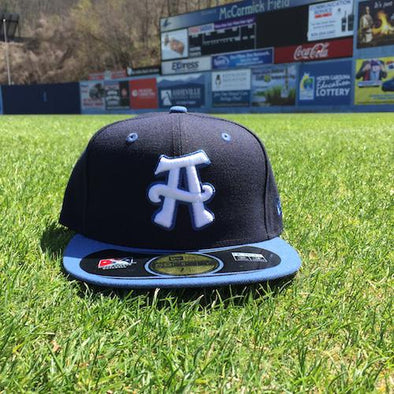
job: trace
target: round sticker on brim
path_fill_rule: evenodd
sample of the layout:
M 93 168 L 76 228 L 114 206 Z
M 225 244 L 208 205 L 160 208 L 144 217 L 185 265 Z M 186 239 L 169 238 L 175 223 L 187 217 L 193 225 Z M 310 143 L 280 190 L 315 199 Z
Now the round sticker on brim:
M 188 254 L 187 252 L 182 254 L 176 254 L 160 256 L 149 261 L 146 266 L 147 271 L 157 275 L 174 276 L 186 276 L 201 275 L 215 272 L 223 267 L 223 263 L 219 260 L 211 256 L 197 253 Z

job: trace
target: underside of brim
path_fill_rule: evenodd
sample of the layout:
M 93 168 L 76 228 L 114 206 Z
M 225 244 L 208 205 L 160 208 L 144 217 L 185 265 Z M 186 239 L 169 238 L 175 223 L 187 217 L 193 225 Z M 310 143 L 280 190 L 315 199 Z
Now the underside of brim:
M 183 251 L 153 250 L 129 248 L 100 242 L 90 239 L 78 234 L 72 238 L 64 253 L 63 260 L 63 265 L 66 272 L 76 279 L 93 285 L 116 288 L 169 288 L 212 287 L 230 285 L 239 285 L 273 280 L 295 274 L 301 265 L 300 259 L 296 251 L 285 241 L 278 237 L 267 241 L 251 244 L 187 252 Z

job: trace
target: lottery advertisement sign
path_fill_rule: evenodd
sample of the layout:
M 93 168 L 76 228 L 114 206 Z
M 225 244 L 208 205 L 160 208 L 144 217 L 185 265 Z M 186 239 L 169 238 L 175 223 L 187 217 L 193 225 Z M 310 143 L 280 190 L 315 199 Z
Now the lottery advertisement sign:
M 352 84 L 351 75 L 351 61 L 338 61 L 332 62 L 306 64 L 301 64 L 299 73 L 298 104 L 301 105 L 349 105 L 351 100 L 351 88 Z

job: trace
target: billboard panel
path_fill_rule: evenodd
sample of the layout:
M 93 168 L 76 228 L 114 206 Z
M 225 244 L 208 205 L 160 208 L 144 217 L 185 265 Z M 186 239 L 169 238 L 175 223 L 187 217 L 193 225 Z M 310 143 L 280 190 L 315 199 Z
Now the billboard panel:
M 267 13 L 256 15 L 257 27 L 257 41 L 256 48 L 275 47 L 298 45 L 307 42 L 308 22 L 308 6 L 303 6 Z
M 88 75 L 88 79 L 91 80 L 101 80 L 120 79 L 126 77 L 126 71 L 124 70 L 108 70 L 103 72 L 91 73 Z
M 310 4 L 311 0 L 248 0 L 244 1 L 215 7 L 179 15 L 163 18 L 160 21 L 160 28 L 162 32 L 167 31 L 219 21 L 222 21 L 239 17 L 268 12 L 278 11 L 278 10 Z M 324 0 L 315 0 L 316 3 Z
M 189 107 L 200 107 L 205 105 L 205 88 L 206 82 L 204 74 L 195 73 L 195 74 L 161 77 L 157 78 L 159 101 L 160 108 L 166 108 L 171 106 L 178 105 Z
M 275 49 L 275 63 L 286 63 L 302 61 L 310 61 L 323 60 L 332 58 L 351 57 L 353 52 L 353 38 L 345 38 L 342 39 L 312 43 L 309 43 L 296 46 L 283 47 Z
M 309 5 L 308 32 L 308 41 L 312 41 L 349 36 L 353 34 L 354 26 L 353 0 L 338 0 L 325 3 Z
M 255 107 L 272 106 L 295 105 L 296 77 L 296 65 L 274 65 L 261 67 L 252 69 L 251 96 L 251 105 Z
M 130 91 L 130 107 L 133 109 L 154 109 L 158 107 L 158 102 L 156 78 L 148 78 L 144 79 L 138 79 L 129 81 Z
M 251 16 L 222 22 L 217 22 L 188 28 L 189 40 L 189 56 L 191 57 L 208 55 L 226 52 L 238 51 L 255 48 L 256 30 L 255 17 Z
M 383 57 L 385 58 L 371 59 L 359 59 L 356 61 L 355 88 L 355 104 L 394 104 L 394 57 Z
M 162 63 L 162 74 L 165 75 L 170 74 L 189 73 L 194 72 L 209 71 L 211 68 L 211 59 L 210 55 L 205 57 L 193 58 L 191 59 L 175 60 Z
M 352 62 L 347 60 L 345 61 L 327 62 L 323 63 L 303 64 L 300 67 L 299 76 L 298 105 L 350 105 L 351 97 L 351 88 L 352 84 L 351 75 Z
M 394 0 L 386 1 L 369 1 L 361 1 L 358 6 L 359 16 L 357 38 L 357 48 L 374 47 L 389 45 L 394 45 Z
M 80 84 L 81 111 L 103 111 L 105 108 L 105 103 L 104 99 L 105 95 L 104 85 L 102 81 L 98 82 L 99 81 L 81 81 Z
M 120 109 L 128 109 L 130 100 L 129 99 L 129 81 L 104 81 L 105 95 L 105 106 L 107 110 Z
M 216 72 L 212 72 L 211 76 L 212 86 L 212 103 L 213 107 L 245 106 L 249 106 L 250 98 L 250 87 L 251 73 L 249 68 L 244 70 L 224 71 Z
M 167 60 L 184 58 L 188 57 L 188 42 L 187 29 L 178 30 L 164 33 L 161 34 L 161 52 L 162 60 Z
M 213 56 L 212 57 L 212 69 L 224 69 L 240 67 L 247 67 L 265 64 L 269 64 L 273 63 L 273 48 L 266 48 L 266 49 L 247 51 L 238 52 Z

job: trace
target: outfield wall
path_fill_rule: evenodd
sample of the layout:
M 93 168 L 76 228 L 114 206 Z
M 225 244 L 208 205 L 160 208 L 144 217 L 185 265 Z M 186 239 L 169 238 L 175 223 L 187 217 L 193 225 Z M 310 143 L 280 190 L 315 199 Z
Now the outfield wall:
M 194 111 L 213 112 L 336 112 L 394 111 L 394 1 L 350 0 L 322 1 L 300 0 L 248 0 L 243 2 L 161 19 L 161 75 L 124 79 L 81 82 L 81 108 L 83 113 L 97 113 L 138 112 L 150 110 L 166 110 L 173 105 L 185 105 Z M 368 34 L 361 28 L 365 21 L 374 20 Z M 369 6 L 369 17 L 366 10 Z
M 192 111 L 224 113 L 299 112 L 365 112 L 394 110 L 394 0 L 336 0 L 332 1 L 294 0 L 248 0 L 241 2 L 162 19 L 160 23 L 161 31 L 161 73 L 126 78 L 124 72 L 107 72 L 93 75 L 93 79 L 75 84 L 38 85 L 28 86 L 2 86 L 3 113 L 81 113 L 85 114 L 118 113 L 136 113 L 161 110 L 166 111 L 173 105 L 185 105 Z M 361 28 L 366 22 L 372 23 L 366 31 Z
M 79 82 L 72 83 L 50 84 L 24 85 L 8 85 L 2 86 L 1 91 L 3 106 L 3 114 L 81 114 Z

